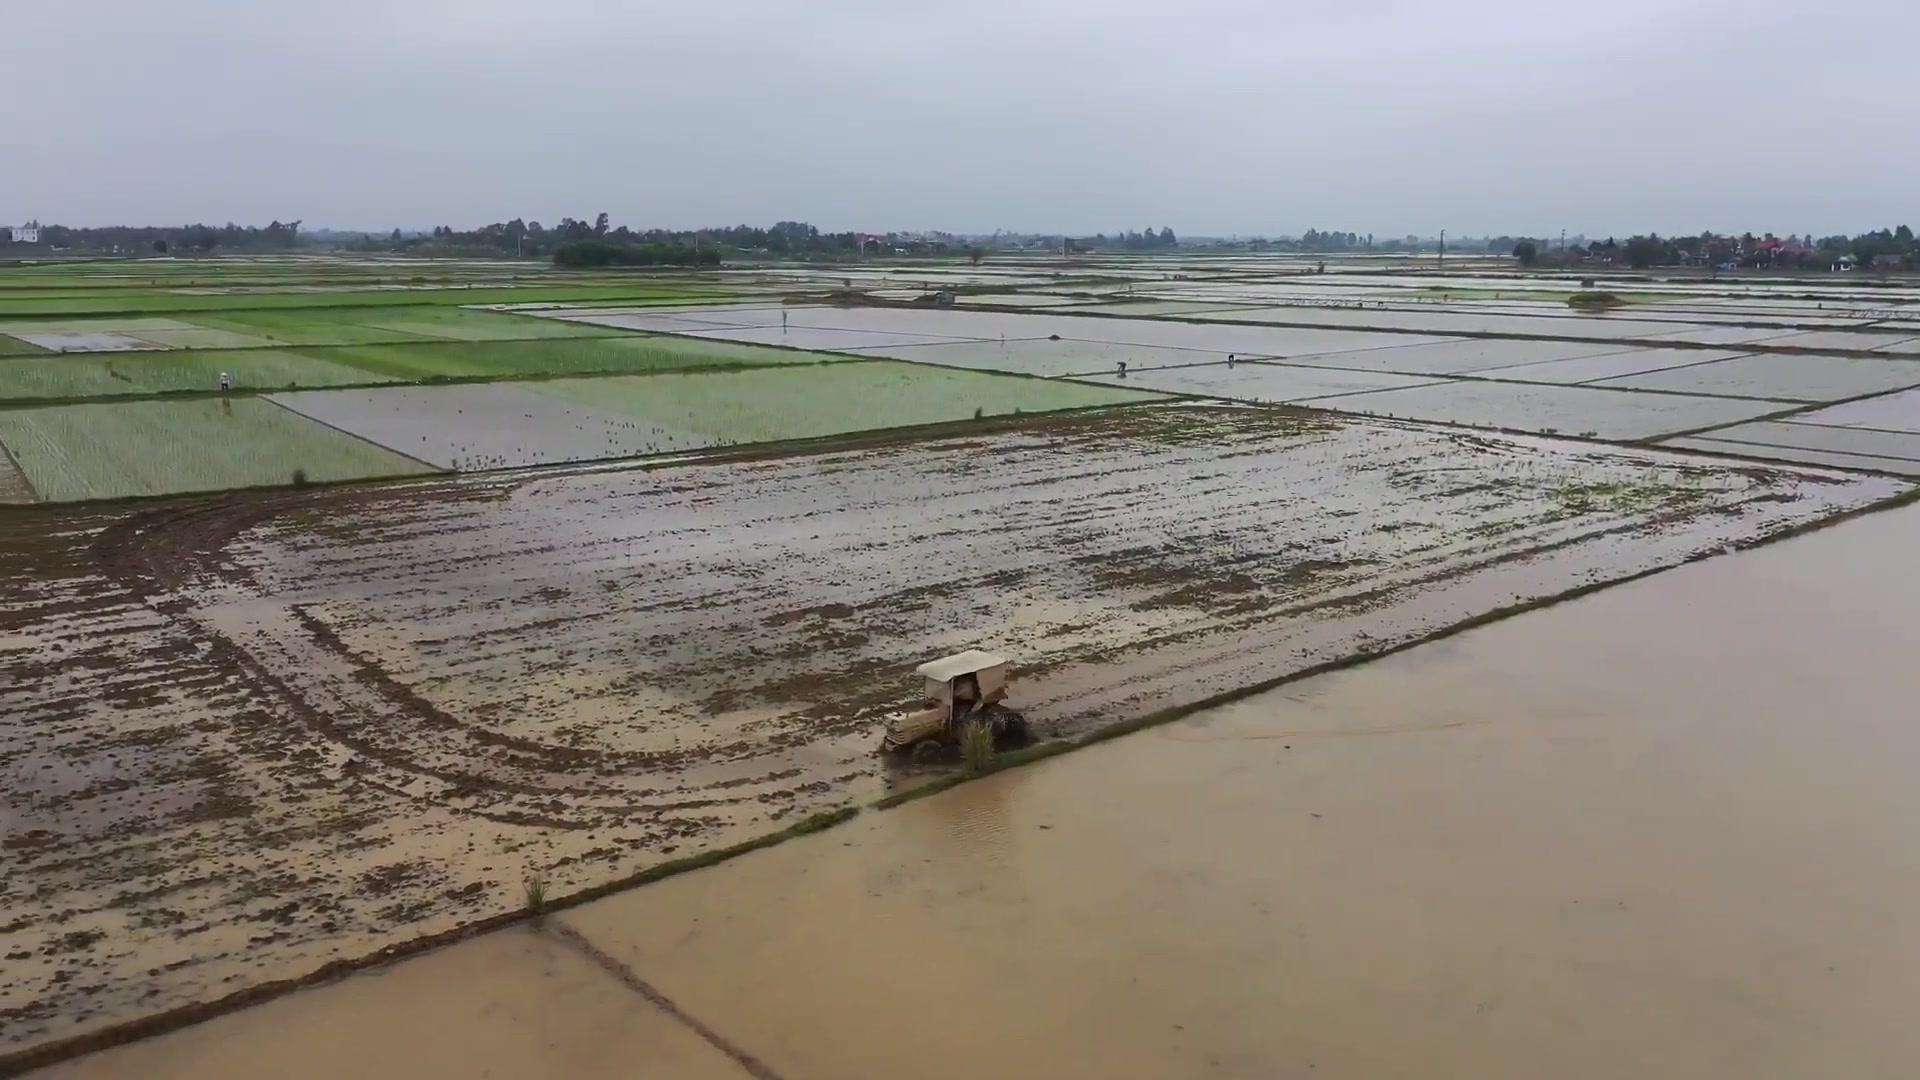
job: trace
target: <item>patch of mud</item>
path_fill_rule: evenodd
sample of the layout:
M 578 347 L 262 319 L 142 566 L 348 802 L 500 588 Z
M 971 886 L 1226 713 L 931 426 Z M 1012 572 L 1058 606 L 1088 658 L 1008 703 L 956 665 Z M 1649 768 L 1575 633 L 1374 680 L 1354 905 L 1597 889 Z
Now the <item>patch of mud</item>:
M 35 501 L 35 494 L 31 486 L 10 453 L 4 446 L 0 444 L 0 504 L 26 504 Z

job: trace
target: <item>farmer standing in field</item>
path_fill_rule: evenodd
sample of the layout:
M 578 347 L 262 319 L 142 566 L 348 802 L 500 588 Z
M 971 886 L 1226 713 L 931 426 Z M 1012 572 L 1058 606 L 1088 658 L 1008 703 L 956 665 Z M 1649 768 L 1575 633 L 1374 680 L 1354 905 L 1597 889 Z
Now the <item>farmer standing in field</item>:
M 232 389 L 232 378 L 230 373 L 222 371 L 219 376 L 218 383 L 219 392 L 226 393 Z

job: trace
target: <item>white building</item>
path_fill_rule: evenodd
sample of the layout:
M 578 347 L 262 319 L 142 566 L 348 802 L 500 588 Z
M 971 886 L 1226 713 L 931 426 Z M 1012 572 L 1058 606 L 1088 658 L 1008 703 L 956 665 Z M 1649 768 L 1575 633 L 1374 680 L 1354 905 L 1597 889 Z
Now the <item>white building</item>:
M 41 230 L 38 226 L 15 226 L 7 229 L 11 243 L 35 244 L 39 243 Z

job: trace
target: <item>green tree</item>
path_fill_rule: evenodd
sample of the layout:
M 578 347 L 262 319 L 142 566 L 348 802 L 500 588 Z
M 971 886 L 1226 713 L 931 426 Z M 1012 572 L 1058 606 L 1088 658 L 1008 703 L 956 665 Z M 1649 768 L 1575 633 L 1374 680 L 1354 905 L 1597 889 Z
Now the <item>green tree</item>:
M 1666 246 L 1657 236 L 1636 236 L 1629 239 L 1624 246 L 1624 253 L 1630 267 L 1637 270 L 1644 270 L 1663 260 Z
M 1530 240 L 1521 240 L 1512 248 L 1512 254 L 1522 267 L 1531 267 L 1537 264 L 1538 258 L 1538 250 L 1536 244 Z

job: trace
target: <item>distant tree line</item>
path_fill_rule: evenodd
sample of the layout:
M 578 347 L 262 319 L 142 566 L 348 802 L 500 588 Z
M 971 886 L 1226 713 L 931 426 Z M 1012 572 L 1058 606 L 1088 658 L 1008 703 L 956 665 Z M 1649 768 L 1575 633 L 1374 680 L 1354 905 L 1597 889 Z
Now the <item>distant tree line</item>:
M 1298 238 L 1284 237 L 1276 239 L 1258 238 L 1247 242 L 1246 246 L 1253 251 L 1290 251 L 1306 253 L 1335 253 L 1353 251 L 1401 251 L 1405 246 L 1400 240 L 1388 240 L 1376 247 L 1373 235 L 1338 231 L 1326 231 L 1310 228 Z
M 519 218 L 463 230 L 443 225 L 424 230 L 394 229 L 387 233 L 326 230 L 303 234 L 299 220 L 265 226 L 207 225 L 81 228 L 56 225 L 42 226 L 38 245 L 13 245 L 24 249 L 126 254 L 290 251 L 296 248 L 326 248 L 426 256 L 515 256 L 557 259 L 563 248 L 569 248 L 566 265 L 697 265 L 731 257 L 834 259 L 881 256 L 965 254 L 969 247 L 944 233 L 871 235 L 854 232 L 828 233 L 806 222 L 782 221 L 767 227 L 740 225 L 688 230 L 640 229 L 612 225 L 604 211 L 591 219 L 565 217 L 554 227 Z M 9 246 L 9 234 L 0 230 L 0 249 Z
M 1883 272 L 1920 270 L 1920 247 L 1909 225 L 1854 235 L 1813 236 L 1762 234 L 1721 235 L 1708 231 L 1689 236 L 1636 235 L 1623 242 L 1610 238 L 1556 248 L 1544 240 L 1501 238 L 1488 241 L 1489 250 L 1509 250 L 1520 266 L 1532 266 L 1543 263 L 1572 266 L 1594 263 L 1624 265 L 1634 270 L 1686 266 L 1719 269 L 1823 270 L 1848 266 Z
M 300 242 L 300 220 L 283 223 L 277 220 L 264 227 L 227 224 L 219 226 L 200 224 L 177 226 L 111 226 L 88 228 L 28 223 L 40 227 L 38 249 L 82 251 L 92 253 L 208 253 L 218 251 L 247 252 L 287 251 Z M 11 247 L 9 233 L 0 230 L 0 247 Z
M 1171 250 L 1178 246 L 1178 239 L 1171 228 L 1165 227 L 1157 231 L 1150 228 L 1139 232 L 1127 230 L 1110 237 L 1102 232 L 1089 239 L 1078 239 L 1072 242 L 1076 248 L 1092 250 L 1113 250 L 1136 251 Z
M 830 260 L 903 255 L 939 255 L 965 253 L 968 249 L 944 233 L 878 236 L 853 232 L 827 233 L 806 222 L 782 221 L 768 227 L 741 225 L 682 230 L 632 228 L 612 225 L 606 212 L 591 219 L 564 217 L 554 228 L 518 218 L 464 231 L 441 225 L 424 234 L 397 231 L 387 236 L 360 236 L 347 246 L 357 250 L 387 251 L 421 255 L 508 255 L 554 259 L 558 265 L 711 265 L 717 258 L 754 258 Z
M 587 268 L 637 266 L 718 266 L 722 260 L 719 250 L 711 247 L 699 249 L 689 245 L 674 243 L 627 243 L 596 239 L 564 242 L 553 252 L 554 265 L 571 268 Z

